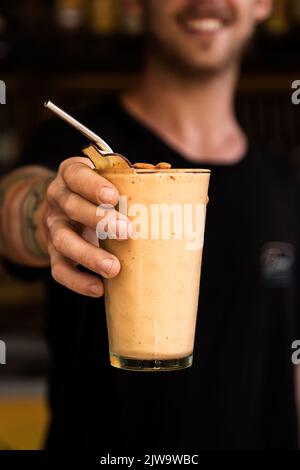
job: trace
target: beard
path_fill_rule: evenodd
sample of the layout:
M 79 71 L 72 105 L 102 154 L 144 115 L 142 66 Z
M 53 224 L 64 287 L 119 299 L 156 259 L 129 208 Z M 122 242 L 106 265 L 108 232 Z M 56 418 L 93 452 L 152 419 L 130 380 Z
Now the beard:
M 235 45 L 229 50 L 219 59 L 208 62 L 204 59 L 193 60 L 193 57 L 176 47 L 171 41 L 165 40 L 152 33 L 148 33 L 147 40 L 147 51 L 149 56 L 157 63 L 164 68 L 169 70 L 174 74 L 178 76 L 182 76 L 186 79 L 194 80 L 204 79 L 220 75 L 232 68 L 239 68 L 244 56 L 246 55 L 251 46 L 253 41 L 253 37 L 246 38 Z M 211 47 L 211 39 L 206 40 L 202 40 L 200 52 L 207 56 Z

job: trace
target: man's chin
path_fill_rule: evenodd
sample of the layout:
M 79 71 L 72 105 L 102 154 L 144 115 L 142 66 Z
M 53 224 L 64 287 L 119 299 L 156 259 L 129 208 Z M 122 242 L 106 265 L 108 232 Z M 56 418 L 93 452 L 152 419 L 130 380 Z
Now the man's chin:
M 165 68 L 169 68 L 176 75 L 182 75 L 187 78 L 211 76 L 218 75 L 229 69 L 234 68 L 240 63 L 240 59 L 244 48 L 241 46 L 235 50 L 225 53 L 214 51 L 207 51 L 200 54 L 195 51 L 195 54 L 191 54 L 191 51 L 184 51 L 183 48 L 174 49 L 174 45 L 166 44 L 157 40 L 157 38 L 153 37 L 149 44 L 149 51 L 155 62 L 159 62 Z M 187 53 L 190 52 L 190 57 Z
M 232 68 L 236 68 L 238 61 L 231 58 L 227 60 L 218 60 L 214 61 L 210 60 L 204 61 L 195 61 L 181 60 L 177 57 L 173 57 L 173 60 L 169 61 L 169 65 L 173 68 L 173 73 L 183 75 L 186 79 L 191 78 L 200 79 L 212 77 L 220 75 Z
M 232 64 L 232 61 L 217 62 L 207 61 L 200 62 L 194 63 L 190 63 L 182 64 L 183 67 L 185 67 L 186 71 L 192 74 L 211 74 L 213 75 L 221 73 L 223 70 L 228 68 L 228 66 Z

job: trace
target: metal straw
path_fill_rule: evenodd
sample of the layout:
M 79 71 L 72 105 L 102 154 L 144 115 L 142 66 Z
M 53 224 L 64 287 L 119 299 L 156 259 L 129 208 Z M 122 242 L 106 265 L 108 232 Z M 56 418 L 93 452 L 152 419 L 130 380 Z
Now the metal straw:
M 113 151 L 107 143 L 99 136 L 75 119 L 70 115 L 61 109 L 52 102 L 48 100 L 44 104 L 45 107 L 49 109 L 76 129 L 80 132 L 101 149 L 105 152 L 109 153 L 113 153 Z

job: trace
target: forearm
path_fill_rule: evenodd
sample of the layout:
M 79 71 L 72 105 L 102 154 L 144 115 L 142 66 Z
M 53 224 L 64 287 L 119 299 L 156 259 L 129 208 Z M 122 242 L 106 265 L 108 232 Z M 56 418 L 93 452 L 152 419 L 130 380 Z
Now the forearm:
M 54 175 L 51 171 L 45 168 L 37 166 L 27 166 L 14 171 L 0 180 L 0 254 L 13 261 L 24 265 L 41 267 L 49 265 L 49 259 L 47 251 L 47 235 L 44 222 L 46 206 L 45 196 L 47 188 Z

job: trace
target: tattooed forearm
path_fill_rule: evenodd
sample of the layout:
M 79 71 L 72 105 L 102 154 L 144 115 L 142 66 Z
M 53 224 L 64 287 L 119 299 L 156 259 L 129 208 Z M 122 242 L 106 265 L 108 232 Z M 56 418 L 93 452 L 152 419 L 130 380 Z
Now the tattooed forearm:
M 44 177 L 30 188 L 20 208 L 20 215 L 23 222 L 21 229 L 23 243 L 26 250 L 34 256 L 45 259 L 48 255 L 40 244 L 38 233 L 39 228 L 36 216 L 37 212 L 44 200 L 48 185 L 52 181 L 53 177 L 52 175 L 45 178 Z
M 5 226 L 6 226 L 5 221 L 6 214 L 4 208 L 7 204 L 9 199 L 9 193 L 16 183 L 29 181 L 34 177 L 34 173 L 30 172 L 24 173 L 18 172 L 14 172 L 2 178 L 0 182 L 0 241 L 1 251 L 5 251 L 8 245 L 9 241 L 9 235 L 10 234 L 6 233 Z
M 48 261 L 47 250 L 45 244 L 45 229 L 43 224 L 45 207 L 45 194 L 48 186 L 54 175 L 48 170 L 42 167 L 28 166 L 17 170 L 3 178 L 0 182 L 0 251 L 2 255 L 12 260 L 22 264 L 33 265 L 47 265 Z

